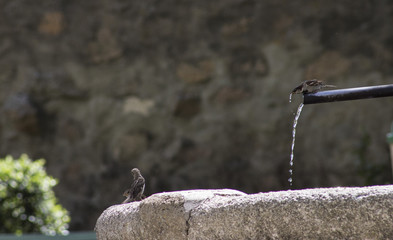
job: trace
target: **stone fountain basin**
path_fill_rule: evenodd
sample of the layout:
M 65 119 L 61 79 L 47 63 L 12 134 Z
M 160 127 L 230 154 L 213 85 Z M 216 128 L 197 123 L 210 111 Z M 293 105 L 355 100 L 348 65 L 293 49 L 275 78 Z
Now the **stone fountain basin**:
M 139 202 L 111 206 L 103 212 L 97 221 L 96 230 L 98 240 L 109 239 L 211 239 L 393 239 L 393 185 L 384 186 L 323 188 L 250 194 L 228 189 L 214 190 L 196 190 L 169 192 L 155 194 Z

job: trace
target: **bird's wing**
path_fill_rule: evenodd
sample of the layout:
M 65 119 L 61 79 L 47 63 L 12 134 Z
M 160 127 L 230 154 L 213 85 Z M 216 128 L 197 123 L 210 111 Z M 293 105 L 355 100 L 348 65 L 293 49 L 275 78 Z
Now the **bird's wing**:
M 309 86 L 317 86 L 324 85 L 322 81 L 320 80 L 307 80 L 303 82 L 305 84 Z
M 134 199 L 138 194 L 142 194 L 144 189 L 145 182 L 144 178 L 141 177 L 139 178 L 133 182 L 132 186 L 131 187 L 132 195 Z

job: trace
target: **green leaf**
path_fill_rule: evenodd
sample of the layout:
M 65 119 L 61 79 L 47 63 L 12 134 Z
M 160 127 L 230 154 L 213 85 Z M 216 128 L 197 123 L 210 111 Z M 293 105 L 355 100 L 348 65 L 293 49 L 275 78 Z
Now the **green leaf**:
M 69 212 L 59 204 L 52 188 L 58 183 L 57 179 L 47 175 L 44 165 L 45 165 L 45 159 L 31 160 L 26 154 L 22 154 L 18 160 L 9 155 L 2 159 L 0 157 L 0 232 L 7 233 L 13 233 L 19 235 L 23 233 L 38 232 L 49 235 L 62 234 L 67 234 L 68 224 L 70 221 Z

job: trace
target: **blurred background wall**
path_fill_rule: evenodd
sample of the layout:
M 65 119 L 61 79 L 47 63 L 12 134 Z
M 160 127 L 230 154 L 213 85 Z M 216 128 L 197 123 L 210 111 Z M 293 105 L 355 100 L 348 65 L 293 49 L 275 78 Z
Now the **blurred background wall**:
M 26 152 L 31 158 L 46 158 L 48 173 L 60 180 L 55 192 L 64 206 L 70 211 L 72 219 L 71 230 L 91 230 L 99 214 L 106 208 L 123 200 L 122 194 L 131 182 L 130 168 L 138 167 L 147 180 L 146 195 L 164 191 L 200 188 L 233 188 L 249 193 L 288 189 L 289 161 L 293 115 L 302 99 L 299 95 L 288 103 L 289 92 L 303 80 L 317 78 L 341 88 L 393 83 L 393 1 L 302 1 L 252 0 L 198 1 L 59 0 L 45 1 L 12 0 L 0 2 L 0 153 L 3 158 L 7 153 L 17 157 Z M 296 139 L 293 188 L 344 186 L 358 186 L 392 183 L 387 136 L 393 117 L 393 98 L 377 99 L 305 106 L 299 121 Z

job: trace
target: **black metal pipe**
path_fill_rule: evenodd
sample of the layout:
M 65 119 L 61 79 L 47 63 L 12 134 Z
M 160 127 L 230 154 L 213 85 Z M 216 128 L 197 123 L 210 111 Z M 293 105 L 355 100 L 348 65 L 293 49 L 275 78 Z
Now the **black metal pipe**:
M 314 93 L 308 93 L 303 95 L 303 104 L 311 104 L 331 102 L 352 100 L 372 98 L 386 97 L 393 96 L 393 84 L 388 85 L 384 85 L 363 87 L 342 89 L 334 90 L 322 91 Z

